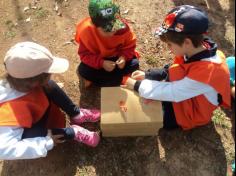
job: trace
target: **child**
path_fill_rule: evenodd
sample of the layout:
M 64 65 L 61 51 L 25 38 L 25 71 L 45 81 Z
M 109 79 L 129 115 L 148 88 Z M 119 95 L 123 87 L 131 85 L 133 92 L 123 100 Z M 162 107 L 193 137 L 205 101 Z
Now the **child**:
M 78 53 L 81 59 L 81 63 L 78 68 L 77 72 L 85 81 L 85 87 L 87 87 L 93 83 L 98 86 L 102 87 L 113 86 L 119 86 L 122 82 L 123 76 L 130 74 L 139 68 L 138 54 L 135 50 L 136 46 L 136 38 L 134 34 L 130 29 L 127 22 L 124 19 L 120 18 L 120 11 L 118 6 L 111 0 L 89 0 L 89 11 L 90 17 L 83 20 L 77 27 L 76 35 L 75 39 L 79 44 L 79 48 Z
M 235 57 L 231 56 L 233 57 L 228 57 L 226 61 L 227 61 L 227 64 L 230 71 L 230 78 L 231 92 L 232 97 L 235 98 Z
M 233 96 L 233 101 L 235 101 L 235 57 L 233 56 L 229 57 L 228 57 L 226 61 L 229 69 L 230 71 L 230 77 L 231 93 L 232 98 Z M 234 159 L 232 166 L 231 165 L 232 169 L 233 175 L 235 175 L 235 161 Z M 232 112 L 235 113 L 235 111 Z M 231 121 L 234 122 L 234 121 L 235 120 Z M 235 130 L 234 128 L 233 130 Z
M 183 5 L 175 8 L 168 14 L 161 28 L 157 31 L 157 35 L 161 37 L 161 40 L 168 44 L 169 47 L 173 54 L 176 55 L 174 63 L 172 66 L 167 66 L 163 69 L 155 70 L 150 70 L 146 72 L 138 71 L 134 72 L 132 76 L 134 79 L 128 79 L 126 84 L 128 88 L 133 89 L 139 92 L 140 96 L 146 99 L 158 100 L 163 101 L 164 121 L 164 129 L 171 129 L 180 127 L 187 130 L 200 126 L 208 124 L 211 120 L 213 112 L 217 107 L 223 105 L 230 108 L 230 102 L 229 71 L 227 67 L 223 53 L 217 50 L 217 44 L 204 35 L 208 29 L 208 17 L 203 11 L 195 7 L 187 5 Z
M 6 78 L 0 81 L 0 112 L 1 116 L 0 121 L 0 160 L 32 159 L 46 156 L 48 151 L 58 144 L 73 139 L 93 147 L 98 145 L 100 138 L 98 133 L 89 131 L 79 126 L 77 126 L 85 122 L 95 122 L 100 120 L 100 112 L 96 110 L 79 109 L 55 83 L 49 80 L 52 73 L 60 73 L 65 72 L 68 68 L 69 64 L 67 60 L 55 57 L 44 47 L 32 42 L 23 42 L 15 45 L 8 51 L 4 59 L 5 68 L 7 73 Z M 66 112 L 71 119 L 72 125 L 71 127 L 65 128 L 65 118 L 59 108 Z

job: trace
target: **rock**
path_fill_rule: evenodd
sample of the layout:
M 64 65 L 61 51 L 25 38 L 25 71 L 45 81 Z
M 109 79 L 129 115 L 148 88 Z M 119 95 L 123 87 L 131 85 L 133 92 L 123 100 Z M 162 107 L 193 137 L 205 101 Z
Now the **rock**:
M 27 23 L 31 21 L 31 17 L 28 18 L 24 21 L 27 22 Z
M 59 11 L 59 7 L 57 2 L 55 2 L 54 9 L 53 10 L 57 12 Z
M 126 15 L 129 13 L 129 9 L 128 9 L 124 11 L 123 14 Z
M 30 6 L 29 8 L 28 6 L 24 8 L 23 11 L 26 12 L 29 10 L 30 10 Z

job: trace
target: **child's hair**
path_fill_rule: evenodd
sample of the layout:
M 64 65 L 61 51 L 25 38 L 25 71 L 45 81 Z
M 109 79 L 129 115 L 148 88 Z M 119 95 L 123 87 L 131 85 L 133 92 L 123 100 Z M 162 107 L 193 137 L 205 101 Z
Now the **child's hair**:
M 195 35 L 191 34 L 190 35 L 186 34 L 180 33 L 169 31 L 166 33 L 164 33 L 164 34 L 160 36 L 160 39 L 164 42 L 172 42 L 181 46 L 184 42 L 185 39 L 187 38 L 191 40 L 195 48 L 196 48 L 202 45 L 202 43 L 204 40 L 204 35 L 202 34 Z
M 50 76 L 50 74 L 48 73 L 43 73 L 39 75 L 31 78 L 25 78 L 23 79 L 15 78 L 8 74 L 6 74 L 6 78 L 12 88 L 16 89 L 18 91 L 23 92 L 27 92 L 31 91 L 34 87 L 33 86 L 34 83 L 38 83 L 40 85 L 38 86 L 43 86 L 47 80 Z

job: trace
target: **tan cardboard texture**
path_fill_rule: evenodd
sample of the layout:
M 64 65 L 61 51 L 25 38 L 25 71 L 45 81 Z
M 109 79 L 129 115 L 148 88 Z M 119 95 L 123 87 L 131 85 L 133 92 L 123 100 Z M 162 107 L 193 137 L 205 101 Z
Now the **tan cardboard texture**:
M 151 136 L 156 135 L 159 129 L 163 126 L 162 107 L 161 102 L 157 101 L 154 101 L 148 104 L 143 103 L 143 98 L 140 98 L 136 92 L 129 90 L 117 87 L 111 88 L 102 88 L 101 93 L 101 127 L 102 133 L 104 137 L 109 137 L 132 136 Z

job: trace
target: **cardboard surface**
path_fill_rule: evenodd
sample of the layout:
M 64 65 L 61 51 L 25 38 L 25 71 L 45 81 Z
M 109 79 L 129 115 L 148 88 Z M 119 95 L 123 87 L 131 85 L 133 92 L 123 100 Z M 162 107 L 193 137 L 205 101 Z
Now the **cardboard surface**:
M 102 88 L 101 93 L 101 114 L 102 112 L 101 121 L 101 127 L 103 136 L 107 137 L 130 136 L 149 136 L 156 135 L 158 131 L 163 125 L 163 119 L 162 106 L 160 101 L 154 101 L 148 104 L 143 103 L 143 99 L 139 97 L 139 96 L 136 92 L 121 88 L 117 87 L 112 88 Z

